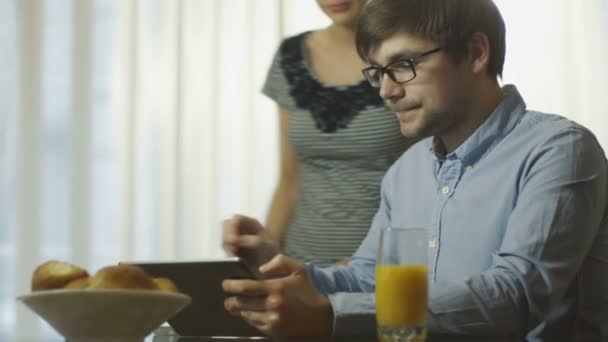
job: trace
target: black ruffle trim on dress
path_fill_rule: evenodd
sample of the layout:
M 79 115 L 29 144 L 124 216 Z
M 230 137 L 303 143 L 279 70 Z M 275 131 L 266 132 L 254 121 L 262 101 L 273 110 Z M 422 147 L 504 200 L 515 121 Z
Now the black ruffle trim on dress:
M 368 106 L 381 106 L 383 102 L 377 91 L 366 82 L 362 82 L 356 85 L 341 87 L 325 87 L 309 73 L 304 56 L 303 39 L 308 33 L 304 33 L 284 41 L 280 49 L 281 57 L 281 65 L 290 86 L 289 94 L 293 97 L 297 106 L 310 111 L 316 123 L 317 128 L 324 133 L 333 133 L 340 129 L 346 128 L 355 116 Z

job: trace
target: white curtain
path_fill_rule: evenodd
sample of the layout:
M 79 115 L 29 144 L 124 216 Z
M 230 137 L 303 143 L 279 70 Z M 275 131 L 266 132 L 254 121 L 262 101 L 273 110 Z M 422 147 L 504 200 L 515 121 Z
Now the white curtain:
M 561 0 L 494 0 L 502 11 L 507 27 L 507 53 L 504 74 L 504 82 L 516 84 L 530 108 L 563 115 L 591 129 L 597 136 L 604 149 L 608 149 L 608 86 L 605 81 L 608 75 L 608 0 L 587 0 L 583 1 Z
M 220 234 L 221 220 L 238 211 L 263 218 L 273 190 L 278 168 L 276 106 L 259 94 L 275 49 L 283 36 L 328 24 L 314 2 L 267 0 L 13 0 L 0 0 L 0 27 L 2 94 L 0 98 L 1 137 L 0 222 L 0 341 L 58 339 L 57 335 L 14 299 L 17 295 L 29 292 L 30 275 L 35 266 L 47 259 L 68 260 L 94 271 L 101 266 L 127 260 L 191 259 L 221 257 Z
M 220 256 L 220 221 L 236 211 L 263 218 L 276 180 L 278 160 L 276 106 L 259 94 L 269 63 L 281 37 L 328 24 L 313 0 L 0 0 L 0 139 L 0 341 L 58 339 L 57 335 L 15 300 L 16 295 L 27 293 L 33 267 L 48 259 L 68 260 L 94 271 L 101 266 L 127 260 L 214 258 Z M 561 113 L 590 127 L 608 147 L 606 77 L 608 5 L 602 0 L 496 0 L 508 24 L 508 45 L 504 81 L 516 83 L 532 108 Z

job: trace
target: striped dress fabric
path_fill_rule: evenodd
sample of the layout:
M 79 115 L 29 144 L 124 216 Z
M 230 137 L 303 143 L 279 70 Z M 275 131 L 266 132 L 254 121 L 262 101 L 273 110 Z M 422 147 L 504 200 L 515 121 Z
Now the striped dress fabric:
M 365 81 L 349 86 L 332 87 L 324 86 L 315 76 L 307 59 L 305 40 L 309 31 L 283 41 L 274 58 L 262 92 L 289 111 L 288 128 L 289 141 L 293 145 L 300 164 L 300 192 L 293 217 L 285 237 L 284 246 L 285 253 L 301 261 L 310 262 L 320 266 L 330 265 L 344 258 L 352 256 L 366 235 L 380 201 L 380 185 L 384 174 L 389 167 L 407 148 L 411 143 L 400 134 L 399 124 L 394 114 L 388 111 L 378 93 Z

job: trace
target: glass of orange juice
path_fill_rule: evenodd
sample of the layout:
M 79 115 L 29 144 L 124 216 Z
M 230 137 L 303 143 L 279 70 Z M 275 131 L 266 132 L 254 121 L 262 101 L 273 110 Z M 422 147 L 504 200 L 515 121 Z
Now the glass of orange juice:
M 383 342 L 404 341 L 426 341 L 426 331 L 425 324 L 427 316 L 428 299 L 427 236 L 426 230 L 422 228 L 406 228 L 389 227 L 381 229 L 376 268 L 376 315 L 379 340 Z

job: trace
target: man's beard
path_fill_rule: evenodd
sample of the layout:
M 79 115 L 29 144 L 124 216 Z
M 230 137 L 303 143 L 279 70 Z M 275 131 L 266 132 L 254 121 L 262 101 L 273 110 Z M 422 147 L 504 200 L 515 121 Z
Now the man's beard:
M 417 141 L 437 134 L 440 130 L 441 125 L 441 121 L 443 114 L 434 112 L 435 113 L 419 113 L 419 117 L 415 118 L 415 119 L 405 123 L 399 120 L 400 128 L 402 135 L 409 139 L 413 139 Z

